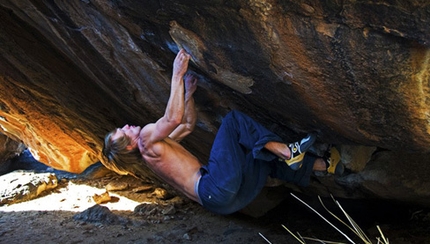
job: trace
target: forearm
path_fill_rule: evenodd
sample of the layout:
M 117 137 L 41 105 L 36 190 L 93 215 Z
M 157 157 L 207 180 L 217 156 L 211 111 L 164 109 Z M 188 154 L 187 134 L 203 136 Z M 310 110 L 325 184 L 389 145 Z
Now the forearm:
M 174 122 L 178 124 L 181 122 L 184 114 L 184 94 L 184 76 L 186 72 L 188 67 L 188 62 L 190 57 L 182 48 L 178 53 L 174 61 L 173 65 L 173 69 L 170 95 L 169 99 L 164 116 L 167 122 L 172 123 Z
M 185 124 L 190 132 L 194 129 L 197 118 L 197 114 L 196 112 L 194 99 L 191 94 L 191 96 L 186 96 L 185 105 L 185 110 L 183 120 L 183 124 Z
M 168 136 L 172 139 L 179 142 L 193 131 L 196 123 L 197 118 L 197 114 L 193 97 L 191 96 L 187 97 L 186 95 L 185 108 L 184 115 L 181 124 Z
M 188 67 L 189 56 L 182 48 L 178 53 L 174 61 L 173 66 L 173 70 L 171 84 L 171 88 L 168 102 L 165 111 L 164 115 L 155 123 L 154 128 L 152 132 L 148 137 L 147 142 L 151 143 L 162 140 L 169 136 L 181 123 L 183 119 L 184 115 L 185 105 L 185 88 L 184 79 L 183 79 Z

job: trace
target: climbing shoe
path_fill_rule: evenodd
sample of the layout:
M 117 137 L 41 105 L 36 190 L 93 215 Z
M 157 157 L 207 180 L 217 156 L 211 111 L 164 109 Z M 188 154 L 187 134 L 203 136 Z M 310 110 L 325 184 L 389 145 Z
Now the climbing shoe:
M 293 170 L 297 170 L 301 168 L 304 156 L 306 151 L 312 146 L 316 139 L 316 135 L 312 133 L 310 133 L 304 138 L 300 141 L 294 143 L 290 143 L 288 146 L 291 152 L 291 154 L 290 159 L 286 159 L 285 161 L 289 167 Z
M 341 175 L 343 174 L 344 170 L 344 166 L 341 162 L 340 164 L 341 158 L 339 151 L 333 146 L 331 146 L 324 156 L 323 158 L 326 163 L 327 170 L 327 173 L 340 176 Z

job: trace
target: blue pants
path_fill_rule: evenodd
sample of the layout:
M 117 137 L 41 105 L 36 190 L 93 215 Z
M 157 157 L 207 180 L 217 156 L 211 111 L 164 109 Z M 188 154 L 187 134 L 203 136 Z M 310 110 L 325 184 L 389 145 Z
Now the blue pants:
M 302 167 L 297 171 L 293 171 L 285 162 L 279 161 L 277 156 L 264 148 L 265 144 L 270 141 L 282 142 L 281 138 L 247 116 L 237 111 L 231 111 L 223 120 L 215 139 L 212 147 L 208 164 L 201 167 L 201 176 L 197 191 L 203 206 L 210 211 L 220 214 L 229 214 L 237 211 L 243 208 L 247 205 L 258 195 L 265 184 L 268 176 L 294 183 L 300 186 L 305 186 L 309 184 L 310 177 L 315 159 L 313 156 L 306 155 Z

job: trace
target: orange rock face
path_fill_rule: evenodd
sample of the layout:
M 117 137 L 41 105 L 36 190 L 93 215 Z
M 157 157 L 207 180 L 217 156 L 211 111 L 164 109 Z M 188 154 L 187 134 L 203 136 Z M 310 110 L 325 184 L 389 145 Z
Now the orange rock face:
M 7 114 L 4 110 L 0 111 L 0 115 L 3 121 L 2 125 L 2 129 L 4 133 L 12 138 L 17 138 L 23 142 L 30 150 L 35 158 L 51 167 L 75 173 L 79 173 L 98 160 L 89 150 L 89 148 L 85 148 L 86 143 L 78 133 L 72 131 L 68 132 L 61 128 L 62 123 L 60 117 L 54 115 L 50 116 L 40 109 L 37 105 L 38 101 L 24 92 L 14 89 L 13 86 L 7 87 L 14 83 L 10 80 L 2 80 L 3 87 L 10 88 L 2 90 L 1 95 L 3 99 L 3 108 L 7 108 Z M 15 91 L 22 92 L 16 95 Z

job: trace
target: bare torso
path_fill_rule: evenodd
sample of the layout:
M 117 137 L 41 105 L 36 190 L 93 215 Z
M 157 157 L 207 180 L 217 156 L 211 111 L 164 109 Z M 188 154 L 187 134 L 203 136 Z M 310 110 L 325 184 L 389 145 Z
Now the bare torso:
M 143 158 L 151 170 L 162 179 L 175 188 L 183 193 L 192 200 L 199 202 L 195 189 L 196 184 L 200 176 L 200 167 L 202 166 L 198 159 L 177 142 L 168 137 L 163 140 L 153 143 L 145 143 L 149 140 L 147 137 L 154 128 L 154 124 L 149 124 L 143 128 L 140 134 L 140 141 L 138 145 Z

